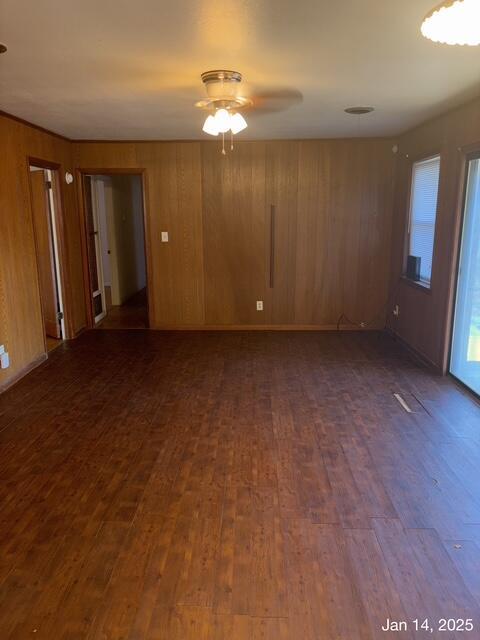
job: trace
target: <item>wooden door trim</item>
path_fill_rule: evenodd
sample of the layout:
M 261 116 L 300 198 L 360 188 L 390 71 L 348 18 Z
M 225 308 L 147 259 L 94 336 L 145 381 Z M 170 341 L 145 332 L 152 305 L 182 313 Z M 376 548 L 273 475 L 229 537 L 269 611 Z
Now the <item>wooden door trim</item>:
M 58 163 L 54 162 L 45 160 L 32 156 L 28 156 L 29 165 L 49 170 L 59 170 L 62 166 Z
M 123 175 L 140 176 L 142 181 L 143 224 L 144 228 L 144 249 L 146 268 L 147 307 L 148 329 L 154 325 L 153 297 L 151 293 L 152 273 L 151 266 L 152 262 L 151 255 L 148 209 L 148 184 L 146 168 L 77 168 L 76 171 L 78 183 L 80 225 L 81 231 L 82 264 L 84 280 L 84 286 L 87 316 L 87 325 L 89 329 L 95 327 L 92 304 L 92 294 L 89 263 L 88 258 L 86 205 L 84 182 L 85 176 L 114 175 Z
M 61 289 L 65 334 L 61 338 L 68 339 L 75 337 L 75 332 L 73 324 L 73 310 L 71 294 L 72 290 L 69 271 L 67 267 L 68 255 L 66 235 L 64 199 L 60 172 L 62 167 L 57 163 L 31 156 L 26 157 L 26 167 L 28 183 L 28 191 L 30 203 L 30 219 L 34 234 L 36 255 L 35 256 L 38 284 L 38 289 L 42 306 L 42 319 L 44 336 L 45 352 L 47 349 L 45 331 L 45 324 L 43 318 L 43 304 L 40 289 L 40 278 L 37 254 L 38 249 L 35 234 L 33 215 L 33 199 L 30 175 L 30 167 L 33 166 L 52 171 L 53 195 L 55 208 L 54 221 L 57 239 L 58 265 L 62 281 L 56 284 Z
M 75 337 L 73 301 L 72 293 L 73 289 L 70 277 L 68 266 L 70 263 L 66 238 L 66 228 L 64 212 L 65 211 L 62 187 L 61 167 L 49 167 L 52 171 L 53 196 L 55 211 L 55 221 L 59 267 L 62 282 L 58 283 L 61 290 L 65 332 L 63 339 L 70 339 Z
M 28 190 L 30 205 L 30 220 L 33 236 L 35 251 L 35 263 L 37 279 L 37 290 L 40 303 L 42 330 L 43 345 L 45 354 L 47 354 L 47 342 L 45 318 L 44 308 L 44 304 L 41 287 L 40 267 L 38 257 L 39 250 L 38 248 L 37 233 L 35 227 L 35 218 L 33 209 L 34 205 L 34 200 L 31 179 L 31 173 L 30 168 L 31 164 L 27 157 L 27 168 Z
M 90 271 L 88 260 L 87 229 L 86 224 L 86 205 L 84 181 L 86 175 L 77 169 L 78 199 L 78 205 L 80 222 L 81 255 L 82 259 L 82 270 L 84 285 L 84 291 L 86 315 L 86 320 L 87 328 L 93 328 L 94 324 L 92 298 L 93 297 L 91 284 Z
M 57 264 L 54 236 L 56 232 L 54 225 L 54 218 L 52 214 L 52 195 L 46 171 L 42 169 L 30 172 L 30 178 L 33 206 L 34 230 L 38 269 L 40 280 L 41 303 L 43 314 L 46 336 L 58 339 L 62 337 L 61 324 L 58 317 L 59 305 L 61 298 L 58 283 L 59 270 Z M 53 175 L 50 171 L 48 175 Z

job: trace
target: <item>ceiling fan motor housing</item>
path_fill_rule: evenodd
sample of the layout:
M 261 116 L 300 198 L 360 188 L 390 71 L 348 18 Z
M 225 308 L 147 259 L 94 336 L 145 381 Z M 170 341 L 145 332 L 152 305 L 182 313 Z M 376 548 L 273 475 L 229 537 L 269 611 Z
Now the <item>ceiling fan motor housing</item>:
M 204 108 L 217 108 L 236 109 L 251 105 L 251 100 L 241 95 L 240 92 L 242 77 L 241 73 L 230 70 L 213 70 L 202 73 L 201 78 L 205 85 L 208 98 L 197 103 L 197 106 Z

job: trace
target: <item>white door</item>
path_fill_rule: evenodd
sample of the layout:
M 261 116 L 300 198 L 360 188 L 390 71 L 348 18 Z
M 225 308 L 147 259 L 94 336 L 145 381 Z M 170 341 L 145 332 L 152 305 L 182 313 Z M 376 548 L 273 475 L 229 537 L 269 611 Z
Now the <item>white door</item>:
M 97 180 L 95 176 L 85 176 L 85 187 L 88 241 L 88 252 L 90 280 L 92 295 L 92 307 L 95 324 L 101 321 L 106 315 L 107 311 L 106 306 L 104 282 L 100 233 L 98 217 L 99 203 L 99 195 L 97 185 Z

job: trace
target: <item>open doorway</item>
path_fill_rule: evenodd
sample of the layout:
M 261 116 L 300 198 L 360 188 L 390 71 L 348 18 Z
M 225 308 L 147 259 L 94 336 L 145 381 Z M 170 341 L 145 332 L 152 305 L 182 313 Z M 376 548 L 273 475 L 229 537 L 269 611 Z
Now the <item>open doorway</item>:
M 148 312 L 143 193 L 143 184 L 141 175 L 119 174 L 85 174 L 84 180 L 88 265 L 90 279 L 91 305 L 94 326 L 103 329 L 128 328 L 136 329 L 148 327 Z
M 29 169 L 33 223 L 38 271 L 42 312 L 44 325 L 46 347 L 48 353 L 61 344 L 65 335 L 61 274 L 59 254 L 58 212 L 56 204 L 59 200 L 59 180 L 57 170 L 30 164 Z

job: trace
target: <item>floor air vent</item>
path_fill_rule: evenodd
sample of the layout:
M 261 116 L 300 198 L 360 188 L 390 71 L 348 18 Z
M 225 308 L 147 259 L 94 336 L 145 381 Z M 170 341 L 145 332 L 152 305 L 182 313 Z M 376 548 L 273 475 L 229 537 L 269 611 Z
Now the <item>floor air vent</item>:
M 396 393 L 393 394 L 393 395 L 406 412 L 411 413 L 412 413 L 412 410 L 405 400 L 400 394 Z

